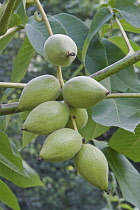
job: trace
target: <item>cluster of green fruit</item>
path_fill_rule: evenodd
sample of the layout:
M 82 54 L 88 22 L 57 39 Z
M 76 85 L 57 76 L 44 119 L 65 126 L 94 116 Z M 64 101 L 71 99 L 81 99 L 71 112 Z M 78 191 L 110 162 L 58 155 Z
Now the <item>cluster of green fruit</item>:
M 103 153 L 97 148 L 89 144 L 83 144 L 83 139 L 78 131 L 85 126 L 88 120 L 88 115 L 86 109 L 93 106 L 105 98 L 108 93 L 108 90 L 92 78 L 85 76 L 78 76 L 69 80 L 61 87 L 58 79 L 51 75 L 42 75 L 28 82 L 23 91 L 19 100 L 18 110 L 23 111 L 31 110 L 23 125 L 23 130 L 41 135 L 48 135 L 48 136 L 44 143 L 39 155 L 39 159 L 55 162 L 65 161 L 74 157 L 74 162 L 78 172 L 90 183 L 103 190 L 107 190 L 108 182 L 108 166 L 107 161 Z M 77 47 L 71 38 L 64 35 L 53 35 L 45 42 L 45 55 L 48 61 L 56 65 L 67 66 L 74 60 L 77 53 Z M 63 97 L 63 101 L 58 101 L 58 98 L 62 92 Z M 77 130 L 73 129 L 73 119 L 77 127 Z

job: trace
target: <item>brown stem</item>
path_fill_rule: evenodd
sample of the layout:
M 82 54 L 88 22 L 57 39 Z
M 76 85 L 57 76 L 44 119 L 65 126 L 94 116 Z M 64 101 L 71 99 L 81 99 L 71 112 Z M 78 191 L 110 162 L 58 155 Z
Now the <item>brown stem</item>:
M 17 110 L 18 102 L 14 102 L 16 103 L 2 104 L 0 106 L 0 116 L 5 115 L 14 114 L 20 111 L 15 111 Z

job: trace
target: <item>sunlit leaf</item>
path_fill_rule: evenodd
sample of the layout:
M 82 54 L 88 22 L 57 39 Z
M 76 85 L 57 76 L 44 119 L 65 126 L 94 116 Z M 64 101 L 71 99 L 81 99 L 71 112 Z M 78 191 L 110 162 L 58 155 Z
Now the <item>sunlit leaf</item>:
M 11 208 L 12 209 L 16 210 L 20 210 L 19 204 L 18 204 L 16 196 L 14 194 L 8 186 L 9 185 L 6 185 L 1 179 L 0 182 L 0 201 L 1 201 Z
M 109 142 L 109 146 L 116 150 L 118 152 L 125 155 L 127 157 L 136 162 L 139 162 L 140 160 L 140 125 L 138 125 L 135 130 L 135 133 L 132 133 L 122 129 L 118 129 L 118 131 L 114 133 L 114 134 L 111 138 Z
M 24 77 L 28 69 L 28 67 L 35 53 L 35 51 L 31 45 L 27 37 L 26 36 L 21 47 L 15 60 L 14 59 L 14 63 L 11 77 L 11 82 L 20 82 Z
M 137 28 L 140 28 L 140 5 L 137 5 L 136 7 L 134 0 L 130 0 L 124 1 L 120 0 L 116 0 L 115 3 L 115 5 L 114 6 L 124 19 L 130 24 Z
M 92 117 L 95 122 L 101 124 L 105 126 L 116 126 L 122 128 L 131 132 L 135 132 L 134 131 L 136 127 L 140 122 L 140 99 L 132 98 L 125 99 L 123 98 L 117 98 L 115 99 L 105 99 L 96 105 L 92 108 Z
M 85 60 L 87 50 L 90 43 L 90 42 L 94 36 L 107 21 L 110 20 L 110 19 L 113 15 L 114 14 L 110 12 L 108 8 L 101 8 L 95 15 L 91 23 L 91 25 L 89 30 L 88 35 L 84 43 L 83 50 L 83 60 Z
M 86 125 L 83 129 L 79 130 L 79 131 L 82 136 L 83 137 L 87 140 L 85 141 L 88 141 L 98 137 L 99 136 L 100 136 L 104 133 L 110 128 L 105 126 L 104 126 L 95 122 L 92 118 L 92 109 L 90 108 L 87 110 L 88 114 L 88 121 Z

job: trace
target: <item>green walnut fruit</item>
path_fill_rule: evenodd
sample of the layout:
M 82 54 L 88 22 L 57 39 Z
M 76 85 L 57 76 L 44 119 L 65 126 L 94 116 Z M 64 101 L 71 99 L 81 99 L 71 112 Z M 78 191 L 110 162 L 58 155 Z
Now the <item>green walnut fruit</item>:
M 65 127 L 66 124 L 69 118 L 69 110 L 67 106 L 63 103 L 56 101 L 47 101 L 49 102 L 45 102 L 39 105 L 32 110 L 27 117 L 23 125 L 22 131 L 23 130 L 37 134 L 43 135 L 47 135 L 58 129 Z
M 75 108 L 71 108 L 71 112 L 72 116 L 75 120 L 78 130 L 82 129 L 87 123 L 88 119 L 88 115 L 86 109 Z M 71 122 L 71 117 L 70 117 L 66 125 L 66 127 L 71 128 L 73 128 L 72 121 Z
M 102 152 L 96 147 L 89 144 L 83 144 L 81 149 L 79 151 L 74 157 L 74 162 L 77 170 L 81 176 L 91 184 L 105 191 L 107 191 L 108 185 L 108 164 L 106 158 Z
M 44 75 L 37 77 L 29 81 L 23 90 L 21 96 L 19 100 L 18 108 L 17 109 L 22 111 L 31 110 L 40 104 L 47 101 L 51 101 L 56 99 L 60 93 L 61 87 L 60 89 L 60 84 L 57 78 L 51 75 Z
M 85 76 L 78 76 L 67 81 L 64 86 L 62 93 L 63 93 L 64 100 L 70 105 L 77 108 L 88 108 L 93 106 L 105 98 L 109 92 L 107 89 L 98 82 L 95 80 L 89 77 Z
M 76 131 L 72 129 L 68 128 L 63 128 L 58 130 L 57 130 L 50 134 L 45 141 L 42 148 L 40 152 L 39 158 L 45 160 L 52 162 L 59 162 L 68 160 L 72 158 L 80 149 L 82 145 L 82 138 L 80 134 Z
M 57 66 L 67 66 L 71 64 L 74 60 L 76 58 L 77 52 L 77 47 L 74 41 L 68 36 L 61 34 L 57 34 L 50 36 L 46 41 L 44 47 L 44 56 L 47 60 L 50 63 Z

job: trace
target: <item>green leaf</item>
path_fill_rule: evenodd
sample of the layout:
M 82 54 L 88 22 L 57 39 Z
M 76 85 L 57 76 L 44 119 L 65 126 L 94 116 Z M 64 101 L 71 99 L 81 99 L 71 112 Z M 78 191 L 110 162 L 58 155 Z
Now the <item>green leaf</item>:
M 92 74 L 106 67 L 108 63 L 107 62 L 106 50 L 104 46 L 101 42 L 97 36 L 96 34 L 91 41 L 87 52 L 85 63 L 85 65 L 89 73 Z
M 100 35 L 102 39 L 104 37 L 106 32 L 110 32 L 108 31 L 113 29 L 111 29 L 111 24 L 104 24 L 101 29 L 100 31 Z
M 24 131 L 23 130 L 22 143 L 22 149 L 24 147 L 37 137 L 39 135 L 36 134 Z
M 21 47 L 15 60 L 14 59 L 14 64 L 11 77 L 11 82 L 20 82 L 24 77 L 27 71 L 29 65 L 35 53 L 35 51 L 31 45 L 27 37 L 26 36 Z
M 3 131 L 5 130 L 6 120 L 6 116 L 0 116 L 0 130 Z
M 17 13 L 19 16 L 22 24 L 25 25 L 27 23 L 28 19 L 26 12 L 26 6 L 24 5 L 26 5 L 25 1 L 21 1 L 21 2 L 18 7 L 17 9 Z
M 125 200 L 131 203 L 139 209 L 140 207 L 140 202 L 139 198 L 140 192 L 140 175 L 138 172 L 128 160 L 122 155 L 118 153 L 114 150 L 111 148 L 107 147 L 103 149 L 103 151 L 108 161 L 110 167 L 115 175 L 118 182 L 120 186 L 123 196 Z
M 7 88 L 4 92 L 4 93 L 1 100 L 2 100 L 3 103 L 7 97 L 13 92 L 14 88 Z
M 116 150 L 118 152 L 124 155 L 132 160 L 136 162 L 139 162 L 140 160 L 140 125 L 138 125 L 135 130 L 135 133 L 132 133 L 122 129 L 118 129 L 111 138 L 109 142 L 109 146 Z
M 19 153 L 18 152 L 18 156 L 13 154 L 13 151 L 12 151 L 10 143 L 8 137 L 5 133 L 1 132 L 0 133 L 0 162 L 6 166 L 10 168 L 13 168 L 11 169 L 20 173 L 23 173 L 22 159 L 21 158 Z
M 118 98 L 116 99 L 105 99 L 93 107 L 92 108 L 92 117 L 95 122 L 101 124 L 105 126 L 116 126 L 122 128 L 131 132 L 134 132 L 134 130 L 136 127 L 140 122 L 140 99 L 133 98 L 133 99 L 130 98 L 126 99 L 122 98 Z
M 88 121 L 86 125 L 83 129 L 79 130 L 79 132 L 82 136 L 83 137 L 86 139 L 86 142 L 93 139 L 98 137 L 102 135 L 104 133 L 110 128 L 108 127 L 106 127 L 102 125 L 95 122 L 92 118 L 92 108 L 90 108 L 87 110 L 88 114 Z
M 135 72 L 133 66 L 130 66 L 122 70 L 110 77 L 111 79 L 111 83 L 112 91 L 115 92 L 117 91 L 122 92 L 126 92 L 128 88 L 133 89 L 137 92 L 138 91 L 139 93 L 140 89 L 140 81 L 139 81 Z M 109 66 L 110 65 L 116 62 L 124 57 L 125 57 L 125 55 L 119 47 L 118 47 L 113 43 L 108 40 L 104 39 L 103 41 L 104 47 L 105 45 L 107 56 Z
M 134 210 L 135 209 L 130 206 L 130 205 L 123 203 L 124 204 L 120 204 L 120 206 L 121 208 L 130 210 Z
M 19 15 L 16 14 L 12 14 L 12 15 L 8 24 L 8 28 L 13 28 L 11 27 L 17 26 L 21 24 L 21 21 Z
M 17 173 L 17 172 L 7 167 L 3 164 L 0 163 L 0 175 L 4 177 L 12 182 L 18 186 L 24 188 L 38 186 L 44 186 L 40 179 L 38 175 L 33 168 L 32 168 L 24 161 L 22 162 L 24 170 L 24 174 Z
M 2 132 L 0 132 L 0 176 L 4 177 L 12 182 L 17 185 L 24 188 L 28 187 L 37 186 L 43 186 L 43 184 L 40 180 L 37 174 L 26 162 L 22 160 L 18 151 L 17 150 L 17 149 L 13 143 L 10 144 L 8 139 L 7 135 Z
M 9 187 L 1 180 L 0 181 L 0 201 L 1 201 L 11 208 L 12 209 L 16 210 L 20 210 L 20 207 L 17 201 L 17 198 L 16 197 Z
M 110 92 L 111 92 L 111 88 L 110 77 L 105 78 L 104 80 L 100 81 L 101 84 Z
M 108 2 L 108 6 L 109 4 L 111 7 L 115 7 L 114 6 L 116 0 L 111 0 Z
M 44 54 L 44 45 L 46 40 L 49 36 L 48 32 L 44 23 L 45 22 L 38 22 L 33 18 L 35 17 L 30 17 L 28 22 L 25 27 L 26 33 L 31 44 L 36 51 L 37 52 L 42 55 Z M 66 34 L 66 32 L 64 28 L 60 22 L 52 16 L 53 17 L 49 17 L 48 19 L 52 28 L 54 34 Z
M 78 47 L 78 48 L 82 49 L 82 47 L 87 36 L 88 31 L 88 27 L 86 26 L 84 22 L 83 22 L 79 19 L 76 17 L 75 16 L 64 13 L 61 13 L 57 15 L 54 15 L 55 18 L 61 22 L 61 23 L 65 29 L 67 33 L 67 35 L 71 37 L 75 42 Z
M 110 20 L 110 19 L 113 15 L 113 13 L 110 13 L 109 9 L 107 8 L 101 8 L 95 15 L 91 23 L 90 29 L 89 30 L 88 35 L 84 43 L 83 50 L 83 60 L 85 60 L 87 50 L 89 46 L 90 42 L 95 35 L 108 20 Z
M 119 19 L 120 22 L 124 30 L 129 32 L 136 33 L 140 33 L 140 29 L 137 28 L 129 24 L 126 20 L 121 18 L 122 19 Z M 112 31 L 112 29 L 119 29 L 120 30 L 118 25 L 115 21 L 113 24 L 104 24 L 101 29 L 101 37 L 104 37 L 105 33 L 108 32 L 110 31 L 108 30 Z
M 22 131 L 22 147 L 19 149 L 21 149 L 31 142 L 32 140 L 37 139 L 35 138 L 39 135 L 30 132 Z M 24 111 L 26 112 L 21 112 L 20 115 L 20 120 L 23 121 L 25 120 L 30 112 L 31 111 Z
M 20 113 L 19 114 L 21 122 L 22 121 L 24 121 L 27 117 L 31 111 L 25 111 Z
M 5 131 L 12 116 L 13 115 L 2 115 L 4 116 L 0 116 L 0 129 L 1 131 Z
M 108 39 L 108 40 L 112 42 L 116 45 L 126 54 L 128 53 L 128 49 L 124 39 L 123 37 L 112 37 Z M 129 40 L 131 45 L 134 50 L 135 51 L 139 51 L 140 50 L 140 46 L 134 42 L 130 40 Z M 140 67 L 140 62 L 138 62 L 134 64 L 137 66 Z
M 129 0 L 121 2 L 123 1 L 121 0 L 116 0 L 115 4 L 115 8 L 127 22 L 137 28 L 140 28 L 140 5 L 136 6 L 134 0 Z

